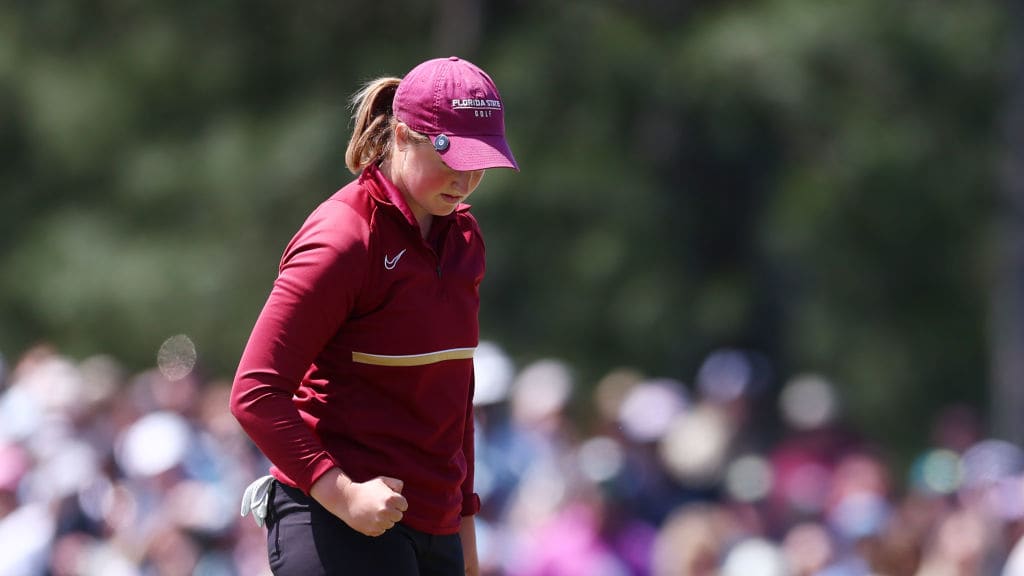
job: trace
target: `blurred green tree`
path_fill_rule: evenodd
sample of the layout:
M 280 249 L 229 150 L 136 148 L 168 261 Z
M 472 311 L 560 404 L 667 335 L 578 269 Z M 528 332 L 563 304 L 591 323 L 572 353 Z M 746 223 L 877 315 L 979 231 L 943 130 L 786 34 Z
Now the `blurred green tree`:
M 136 367 L 150 365 L 162 340 L 179 332 L 193 337 L 209 374 L 228 377 L 272 281 L 283 245 L 314 205 L 350 179 L 342 163 L 348 131 L 347 99 L 360 82 L 382 74 L 399 74 L 423 58 L 455 52 L 480 63 L 495 76 L 506 100 L 509 134 L 523 173 L 492 172 L 473 202 L 487 238 L 489 261 L 481 320 L 484 337 L 504 344 L 520 362 L 555 355 L 573 362 L 583 388 L 619 364 L 690 381 L 705 354 L 721 345 L 758 349 L 772 358 L 779 379 L 807 370 L 824 372 L 841 384 L 852 419 L 901 451 L 922 443 L 933 410 L 952 401 L 983 405 L 988 374 L 988 302 L 993 252 L 990 240 L 1001 138 L 997 125 L 1006 81 L 1006 6 L 999 2 L 761 0 L 754 2 L 589 1 L 494 3 L 470 0 L 351 5 L 320 0 L 292 7 L 275 2 L 149 3 L 117 0 L 97 3 L 17 2 L 0 5 L 0 152 L 0 350 L 13 354 L 42 339 L 76 355 L 110 351 Z

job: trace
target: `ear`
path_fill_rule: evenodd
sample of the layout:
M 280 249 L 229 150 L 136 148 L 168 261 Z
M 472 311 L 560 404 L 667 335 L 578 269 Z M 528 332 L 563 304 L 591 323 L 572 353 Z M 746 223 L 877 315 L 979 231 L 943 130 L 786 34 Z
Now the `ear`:
M 404 150 L 410 143 L 409 128 L 404 122 L 397 122 L 394 129 L 395 146 L 397 150 Z

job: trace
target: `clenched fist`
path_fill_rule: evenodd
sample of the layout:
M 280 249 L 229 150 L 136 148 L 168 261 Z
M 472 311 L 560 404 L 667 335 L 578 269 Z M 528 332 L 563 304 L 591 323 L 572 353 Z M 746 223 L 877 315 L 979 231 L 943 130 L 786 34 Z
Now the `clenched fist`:
M 403 481 L 387 477 L 380 477 L 364 482 L 354 482 L 336 468 L 325 474 L 315 482 L 310 491 L 311 496 L 329 511 L 355 530 L 368 536 L 375 537 L 380 536 L 401 520 L 404 512 L 408 509 L 408 502 L 402 494 Z

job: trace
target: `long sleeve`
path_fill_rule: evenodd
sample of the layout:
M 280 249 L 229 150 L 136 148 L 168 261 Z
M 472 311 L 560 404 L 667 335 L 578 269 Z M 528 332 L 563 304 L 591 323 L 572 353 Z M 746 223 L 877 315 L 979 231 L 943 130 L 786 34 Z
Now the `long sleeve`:
M 324 347 L 345 321 L 353 307 L 364 280 L 366 265 L 367 224 L 346 203 L 328 200 L 313 213 L 285 250 L 278 277 L 253 329 L 242 356 L 233 384 L 230 402 L 231 411 L 246 432 L 277 469 L 307 492 L 318 477 L 336 464 L 292 401 L 304 377 Z
M 478 514 L 481 505 L 479 496 L 474 492 L 475 470 L 475 435 L 473 399 L 475 387 L 475 371 L 474 373 L 474 385 L 470 387 L 467 410 L 465 420 L 465 429 L 463 437 L 463 452 L 466 463 L 466 477 L 462 485 L 463 500 L 461 513 L 464 517 Z

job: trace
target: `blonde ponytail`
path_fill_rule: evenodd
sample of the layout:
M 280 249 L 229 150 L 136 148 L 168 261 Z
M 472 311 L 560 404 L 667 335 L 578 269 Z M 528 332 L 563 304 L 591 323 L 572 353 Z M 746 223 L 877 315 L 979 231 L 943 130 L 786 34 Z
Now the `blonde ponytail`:
M 348 145 L 345 157 L 347 168 L 356 175 L 369 165 L 384 159 L 390 150 L 393 128 L 395 121 L 392 106 L 400 79 L 392 77 L 382 77 L 367 83 L 352 98 L 351 105 L 353 112 L 353 131 Z

